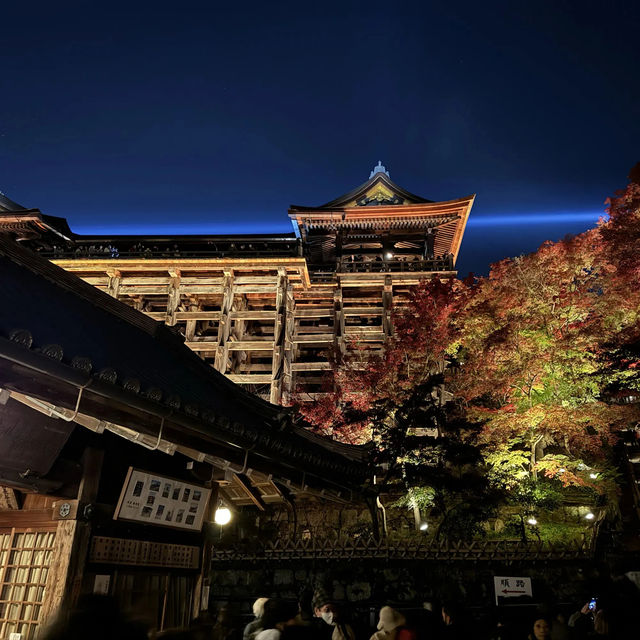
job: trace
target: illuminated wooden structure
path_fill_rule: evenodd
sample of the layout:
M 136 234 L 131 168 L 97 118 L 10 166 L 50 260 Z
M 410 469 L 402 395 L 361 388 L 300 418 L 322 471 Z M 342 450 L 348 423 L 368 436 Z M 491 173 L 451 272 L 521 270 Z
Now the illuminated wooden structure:
M 455 265 L 474 196 L 436 203 L 410 193 L 394 183 L 380 162 L 366 182 L 347 194 L 319 207 L 290 206 L 289 213 L 295 233 L 274 235 L 198 236 L 80 236 L 72 233 L 65 220 L 23 208 L 7 199 L 0 201 L 0 225 L 24 243 L 103 291 L 179 331 L 191 349 L 231 380 L 275 404 L 285 402 L 294 391 L 303 390 L 311 398 L 321 391 L 323 372 L 330 367 L 327 353 L 331 348 L 346 349 L 355 340 L 370 349 L 380 349 L 392 331 L 391 309 L 403 304 L 409 287 L 435 274 L 448 278 L 456 274 Z

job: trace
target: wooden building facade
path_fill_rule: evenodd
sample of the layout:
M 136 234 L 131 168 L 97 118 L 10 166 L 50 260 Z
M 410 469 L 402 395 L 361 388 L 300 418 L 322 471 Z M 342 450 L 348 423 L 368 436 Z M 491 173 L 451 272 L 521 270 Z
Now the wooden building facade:
M 323 373 L 330 367 L 328 353 L 331 349 L 348 349 L 354 342 L 371 350 L 380 349 L 392 331 L 391 310 L 405 304 L 409 287 L 431 276 L 452 277 L 474 196 L 436 203 L 410 193 L 393 182 L 380 162 L 363 185 L 320 207 L 290 206 L 289 213 L 295 232 L 277 235 L 195 236 L 82 236 L 72 233 L 64 219 L 48 217 L 36 209 L 26 209 L 9 200 L 0 201 L 0 227 L 50 260 L 125 304 L 175 328 L 198 356 L 238 385 L 274 404 L 287 403 L 292 393 L 303 392 L 310 400 L 322 391 Z

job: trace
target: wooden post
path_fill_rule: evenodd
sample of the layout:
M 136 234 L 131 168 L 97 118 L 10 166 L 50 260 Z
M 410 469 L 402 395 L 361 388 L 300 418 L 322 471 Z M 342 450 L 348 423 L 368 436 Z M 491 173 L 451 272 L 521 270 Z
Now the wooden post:
M 84 506 L 96 500 L 104 452 L 88 447 L 83 454 L 83 473 L 77 496 L 78 504 L 78 512 L 75 519 L 60 520 L 57 527 L 53 557 L 48 576 L 45 599 L 43 603 L 40 619 L 45 621 L 62 609 L 72 608 L 80 593 L 91 531 L 90 523 L 78 520 L 77 516 L 82 516 Z
M 294 346 L 293 339 L 295 328 L 295 302 L 292 284 L 287 285 L 285 312 L 284 352 L 283 371 L 283 400 L 288 404 L 293 388 L 293 375 L 292 366 L 294 359 Z
M 336 345 L 340 352 L 344 354 L 345 348 L 344 336 L 345 334 L 345 323 L 343 309 L 343 294 L 341 284 L 338 283 L 333 295 L 334 301 L 334 328 Z
M 203 610 L 208 609 L 208 605 L 203 607 L 203 596 L 206 595 L 210 582 L 210 572 L 212 544 L 210 540 L 210 531 L 218 504 L 219 486 L 216 482 L 206 483 L 211 489 L 211 495 L 203 521 L 203 544 L 200 573 L 197 578 L 193 593 L 192 608 L 192 614 L 193 618 L 197 618 Z
M 185 327 L 185 342 L 191 342 L 194 340 L 197 324 L 197 320 L 193 319 L 187 319 Z M 191 298 L 189 302 L 189 311 L 196 311 L 200 309 L 200 305 L 197 299 Z
M 284 370 L 285 330 L 287 278 L 285 269 L 279 269 L 276 296 L 274 328 L 274 345 L 272 359 L 271 386 L 270 393 L 270 402 L 274 404 L 280 404 L 282 397 Z
M 383 332 L 385 339 L 389 337 L 393 334 L 393 328 L 391 315 L 393 303 L 393 285 L 391 275 L 386 275 L 382 296 L 383 306 L 383 313 L 382 322 Z
M 180 270 L 172 270 L 169 272 L 171 277 L 167 292 L 167 302 L 165 322 L 167 325 L 172 326 L 176 324 L 176 312 L 180 304 L 181 299 L 180 286 Z
M 248 357 L 246 351 L 232 351 L 231 373 L 239 373 L 241 365 L 247 361 Z M 246 319 L 236 319 L 233 324 L 232 334 L 235 340 L 242 341 L 245 335 L 247 323 Z M 236 311 L 244 311 L 247 306 L 246 296 L 236 295 L 234 299 L 235 300 L 234 309 Z
M 214 368 L 221 373 L 226 373 L 228 357 L 228 341 L 230 333 L 230 319 L 229 315 L 232 309 L 234 297 L 234 283 L 233 270 L 227 270 L 224 275 L 223 294 L 218 331 L 217 343 Z
M 117 299 L 118 297 L 121 280 L 121 272 L 118 270 L 110 270 L 106 272 L 109 278 L 107 289 L 107 293 L 111 296 Z

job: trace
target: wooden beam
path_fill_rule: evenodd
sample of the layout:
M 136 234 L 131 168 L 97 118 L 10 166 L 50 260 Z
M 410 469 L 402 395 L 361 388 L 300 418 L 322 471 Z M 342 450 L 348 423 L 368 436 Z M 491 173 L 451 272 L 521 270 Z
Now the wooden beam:
M 292 370 L 295 372 L 320 371 L 331 370 L 332 368 L 331 364 L 327 361 L 322 362 L 296 362 L 292 363 Z
M 20 507 L 19 503 L 18 496 L 15 490 L 9 487 L 4 486 L 0 486 L 0 510 L 18 510 Z
M 343 295 L 342 288 L 339 283 L 338 284 L 333 293 L 334 323 L 334 337 L 337 348 L 340 352 L 344 353 L 345 349 L 344 338 L 344 330 L 345 324 L 343 310 Z
M 385 333 L 382 326 L 347 325 L 345 328 L 345 336 L 365 336 L 378 335 L 384 339 Z
M 313 318 L 332 317 L 334 310 L 330 307 L 325 307 L 309 308 L 299 307 L 295 309 L 295 318 Z
M 266 506 L 259 493 L 251 484 L 250 478 L 243 474 L 234 474 L 235 483 L 242 490 L 258 509 L 262 511 L 266 511 Z
M 282 389 L 283 399 L 286 403 L 289 401 L 293 388 L 293 371 L 292 367 L 295 356 L 295 346 L 293 340 L 296 325 L 295 314 L 295 300 L 292 286 L 289 284 L 286 291 L 285 312 L 284 343 L 283 374 Z
M 390 337 L 393 332 L 392 320 L 391 316 L 393 305 L 393 281 L 391 276 L 389 274 L 385 280 L 382 296 L 383 309 L 382 324 L 382 328 L 385 338 Z
M 231 319 L 236 320 L 266 320 L 273 321 L 274 317 L 274 311 L 254 310 L 244 310 L 240 311 L 233 311 L 230 315 Z
M 228 357 L 228 342 L 230 334 L 231 322 L 229 315 L 232 309 L 235 291 L 234 292 L 233 273 L 232 271 L 225 275 L 224 282 L 224 289 L 221 312 L 218 330 L 217 343 L 214 367 L 218 371 L 222 373 L 226 373 Z
M 249 351 L 272 351 L 274 344 L 273 340 L 242 340 L 244 341 L 229 342 L 227 345 L 227 349 L 231 351 L 236 351 L 240 350 Z
M 383 308 L 378 308 L 371 306 L 364 306 L 352 307 L 346 306 L 342 309 L 345 316 L 382 316 L 384 311 Z
M 320 334 L 302 335 L 297 335 L 293 337 L 293 343 L 298 344 L 319 344 L 332 343 L 336 336 L 332 333 L 324 333 Z
M 262 374 L 257 374 L 227 374 L 227 378 L 237 384 L 271 384 L 272 378 L 272 373 Z
M 217 321 L 220 319 L 221 311 L 206 311 L 195 309 L 196 310 L 182 311 L 177 311 L 175 315 L 177 321 L 189 321 L 193 320 L 198 321 Z M 147 315 L 153 315 L 152 313 Z
M 268 363 L 264 362 L 260 363 L 253 362 L 249 363 L 244 363 L 239 367 L 239 371 L 243 373 L 266 372 L 271 372 L 272 367 L 271 362 Z
M 204 351 L 208 352 L 212 351 L 216 351 L 218 347 L 218 343 L 217 339 L 211 338 L 200 338 L 196 337 L 193 341 L 185 342 L 185 345 L 194 351 L 198 352 L 202 352 Z
M 279 273 L 278 283 L 276 297 L 276 303 L 274 329 L 274 345 L 272 359 L 272 370 L 271 379 L 270 402 L 273 404 L 279 404 L 282 399 L 282 394 L 284 371 L 284 351 L 285 333 L 286 301 L 287 279 L 286 272 L 283 268 Z
M 232 337 L 233 341 L 240 341 L 244 339 L 247 327 L 247 320 L 235 318 L 236 314 L 246 311 L 247 301 L 246 296 L 241 297 L 239 296 L 235 298 L 235 309 L 228 315 L 232 321 Z M 240 351 L 232 351 L 230 355 L 231 364 L 230 373 L 236 374 L 243 362 L 247 361 L 247 353 Z
M 118 270 L 114 270 L 109 273 L 107 288 L 106 292 L 111 296 L 117 299 L 119 295 L 119 291 L 121 283 L 121 275 Z
M 172 276 L 169 284 L 167 287 L 167 301 L 165 323 L 170 326 L 175 325 L 176 321 L 175 314 L 181 301 L 181 292 L 180 271 L 173 271 L 176 275 Z
M 57 525 L 53 520 L 51 507 L 46 509 L 14 510 L 0 510 L 0 528 L 28 528 L 40 530 L 55 530 Z

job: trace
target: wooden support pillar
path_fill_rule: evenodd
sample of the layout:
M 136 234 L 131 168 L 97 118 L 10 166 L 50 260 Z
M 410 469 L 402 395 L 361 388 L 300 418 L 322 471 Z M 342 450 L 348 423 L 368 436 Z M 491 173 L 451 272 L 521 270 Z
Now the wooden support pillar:
M 288 405 L 293 388 L 293 375 L 292 366 L 295 356 L 294 350 L 295 346 L 293 340 L 295 329 L 295 302 L 292 284 L 288 284 L 286 293 L 285 314 L 284 347 L 283 376 L 283 401 Z
M 74 605 L 80 593 L 91 531 L 90 522 L 79 519 L 83 516 L 86 505 L 95 503 L 99 484 L 104 452 L 93 448 L 86 448 L 82 459 L 83 473 L 77 496 L 77 508 L 75 516 L 58 522 L 52 561 L 47 582 L 47 590 L 40 617 L 41 620 L 47 620 L 61 609 L 69 609 Z
M 194 340 L 197 323 L 198 320 L 190 319 L 186 321 L 185 332 L 185 341 L 190 342 Z M 196 311 L 200 309 L 200 305 L 195 299 L 191 299 L 189 303 L 189 311 Z
M 180 270 L 173 270 L 169 272 L 171 276 L 167 291 L 167 304 L 165 322 L 167 325 L 172 326 L 176 324 L 176 317 L 175 315 L 181 300 L 180 285 Z
M 119 290 L 121 281 L 121 272 L 118 270 L 107 270 L 108 280 L 107 293 L 111 296 L 117 299 L 119 294 Z
M 425 240 L 424 255 L 425 259 L 432 260 L 434 257 L 435 240 L 436 236 L 437 230 L 434 226 L 434 228 L 428 228 L 425 234 Z
M 194 619 L 198 617 L 202 611 L 208 610 L 208 596 L 210 580 L 212 540 L 213 534 L 212 529 L 215 529 L 214 520 L 215 512 L 218 506 L 219 490 L 219 486 L 217 482 L 206 483 L 206 486 L 211 488 L 211 495 L 204 518 L 203 533 L 203 547 L 202 551 L 200 573 L 197 578 L 193 594 L 192 617 Z
M 214 368 L 218 371 L 224 374 L 226 373 L 229 351 L 228 344 L 230 333 L 230 313 L 232 309 L 234 298 L 234 279 L 232 270 L 225 271 L 223 286 L 223 293 L 218 331 L 217 343 Z
M 285 269 L 279 269 L 276 296 L 274 328 L 274 345 L 272 359 L 271 386 L 270 393 L 270 402 L 274 404 L 280 404 L 282 397 L 284 370 L 285 329 L 287 286 L 287 277 Z
M 393 304 L 393 290 L 392 277 L 389 275 L 385 277 L 385 281 L 382 296 L 383 307 L 382 326 L 385 339 L 389 337 L 393 334 L 392 318 L 391 316 Z
M 345 333 L 345 322 L 343 310 L 343 294 L 341 284 L 338 283 L 334 292 L 334 327 L 336 346 L 342 354 L 345 352 L 345 343 L 344 339 Z
M 231 373 L 238 373 L 242 365 L 248 358 L 246 351 L 234 351 L 231 355 Z M 245 335 L 247 323 L 246 319 L 236 319 L 233 324 L 232 335 L 236 341 L 242 341 Z M 246 296 L 240 296 L 235 297 L 234 311 L 244 311 L 247 306 Z

